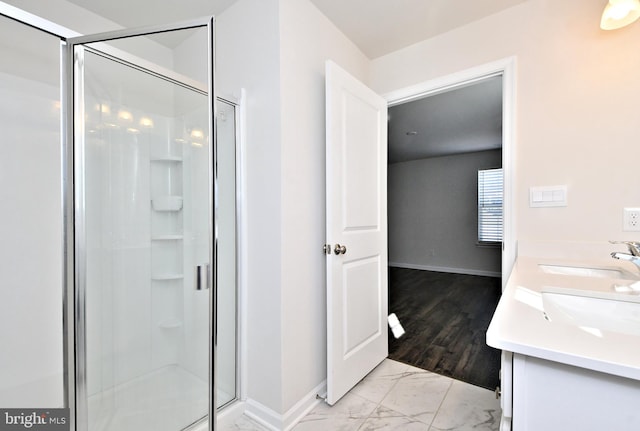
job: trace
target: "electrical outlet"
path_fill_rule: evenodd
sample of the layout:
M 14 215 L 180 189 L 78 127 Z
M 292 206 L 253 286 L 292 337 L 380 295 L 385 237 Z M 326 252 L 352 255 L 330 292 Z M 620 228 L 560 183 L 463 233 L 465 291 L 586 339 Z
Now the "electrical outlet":
M 640 231 L 640 208 L 624 208 L 623 217 L 623 231 Z

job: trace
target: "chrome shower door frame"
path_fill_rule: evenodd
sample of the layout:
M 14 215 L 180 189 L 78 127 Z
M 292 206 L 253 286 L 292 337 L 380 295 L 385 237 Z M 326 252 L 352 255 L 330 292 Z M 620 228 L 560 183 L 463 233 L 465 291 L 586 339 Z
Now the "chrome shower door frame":
M 76 128 L 76 120 L 82 107 L 78 105 L 78 93 L 81 89 L 78 83 L 82 78 L 76 60 L 79 56 L 81 62 L 85 44 L 94 44 L 125 38 L 197 28 L 206 28 L 208 33 L 208 81 L 205 88 L 185 78 L 139 59 L 134 61 L 121 53 L 115 55 L 99 50 L 106 56 L 176 84 L 207 94 L 210 145 L 209 170 L 209 233 L 209 253 L 208 286 L 211 290 L 209 308 L 209 338 L 210 342 L 209 357 L 209 430 L 215 430 L 216 416 L 216 380 L 215 376 L 217 343 L 216 337 L 217 215 L 214 206 L 214 185 L 217 178 L 216 153 L 216 98 L 214 82 L 214 34 L 215 20 L 212 16 L 175 24 L 109 32 L 63 39 L 61 43 L 62 87 L 61 91 L 63 152 L 62 153 L 65 254 L 64 282 L 65 296 L 64 300 L 65 344 L 65 396 L 70 412 L 70 430 L 88 431 L 88 422 L 86 358 L 86 278 L 85 213 L 83 197 L 82 135 L 82 126 Z M 82 117 L 78 123 L 82 125 Z

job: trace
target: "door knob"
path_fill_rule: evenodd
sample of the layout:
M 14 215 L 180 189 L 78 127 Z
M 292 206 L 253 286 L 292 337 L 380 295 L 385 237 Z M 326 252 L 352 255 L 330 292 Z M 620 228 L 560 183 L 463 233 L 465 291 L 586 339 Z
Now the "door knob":
M 337 255 L 341 254 L 345 254 L 347 250 L 346 247 L 346 246 L 338 244 L 336 244 L 334 249 L 334 253 Z

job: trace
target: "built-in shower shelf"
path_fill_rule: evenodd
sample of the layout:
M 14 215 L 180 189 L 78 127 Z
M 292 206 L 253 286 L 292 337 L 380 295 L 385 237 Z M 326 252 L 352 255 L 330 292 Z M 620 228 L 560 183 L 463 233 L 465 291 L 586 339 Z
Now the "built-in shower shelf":
M 160 156 L 151 158 L 152 163 L 153 162 L 169 162 L 178 163 L 183 161 L 182 157 L 178 156 L 164 155 L 166 156 Z
M 183 322 L 177 319 L 169 319 L 162 321 L 158 322 L 158 326 L 163 329 L 176 329 L 182 327 L 183 323 Z
M 183 200 L 181 196 L 171 195 L 164 196 L 159 196 L 152 199 L 152 206 L 155 211 L 178 211 L 182 209 Z
M 160 274 L 154 275 L 150 278 L 155 281 L 161 281 L 176 280 L 183 279 L 184 277 L 185 276 L 181 273 L 169 273 L 165 274 Z
M 150 238 L 154 241 L 174 241 L 181 240 L 185 237 L 184 236 L 180 234 L 171 234 L 167 235 L 157 235 Z

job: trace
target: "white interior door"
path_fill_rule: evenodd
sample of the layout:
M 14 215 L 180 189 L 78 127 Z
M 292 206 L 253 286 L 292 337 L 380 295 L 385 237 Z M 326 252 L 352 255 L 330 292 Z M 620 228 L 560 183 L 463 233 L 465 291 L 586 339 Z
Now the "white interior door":
M 326 63 L 327 128 L 326 190 L 327 222 L 327 288 L 328 356 L 327 401 L 331 406 L 337 401 L 388 355 L 388 336 L 386 320 L 388 306 L 387 231 L 387 102 L 382 98 L 332 62 Z

